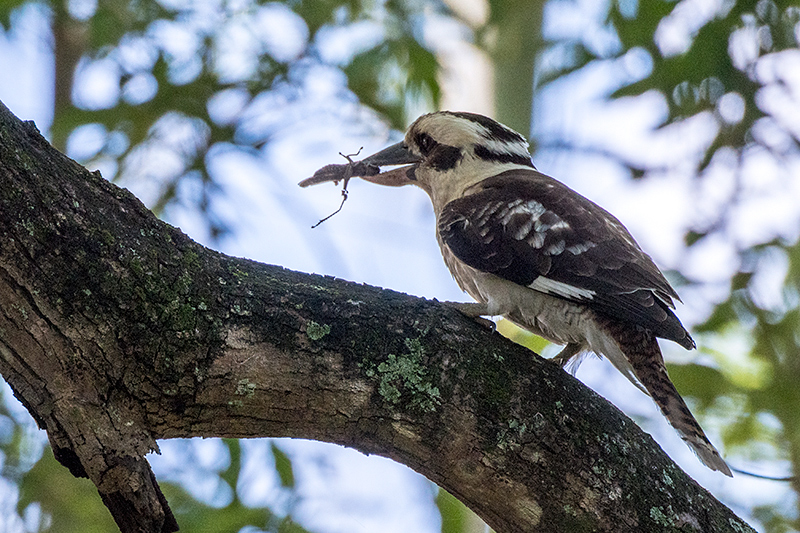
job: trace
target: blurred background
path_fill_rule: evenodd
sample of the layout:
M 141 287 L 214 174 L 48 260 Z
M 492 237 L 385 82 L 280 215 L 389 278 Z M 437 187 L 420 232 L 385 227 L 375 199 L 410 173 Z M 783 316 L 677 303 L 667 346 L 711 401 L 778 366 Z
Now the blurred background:
M 669 342 L 662 345 L 673 381 L 730 465 L 765 477 L 736 474 L 732 480 L 703 468 L 646 397 L 603 360 L 587 360 L 576 375 L 635 419 L 688 473 L 761 532 L 800 531 L 800 270 L 800 10 L 795 1 L 676 0 L 288 0 L 280 3 L 251 0 L 1 0 L 0 5 L 0 99 L 21 119 L 32 120 L 58 149 L 135 194 L 158 215 L 210 248 L 293 269 L 335 276 L 431 298 L 466 301 L 440 260 L 428 198 L 420 190 L 383 188 L 354 179 L 344 210 L 315 229 L 310 227 L 340 206 L 340 190 L 330 184 L 300 190 L 297 183 L 325 164 L 344 162 L 339 152 L 369 154 L 401 138 L 403 130 L 420 114 L 441 108 L 488 114 L 529 137 L 536 167 L 577 190 L 618 216 L 673 282 L 685 303 L 677 311 L 698 342 L 698 351 L 688 352 Z M 199 439 L 160 441 L 161 455 L 150 455 L 152 466 L 185 532 L 485 532 L 489 528 L 446 493 L 402 465 L 333 445 L 285 439 L 242 440 Z M 0 532 L 108 532 L 116 529 L 91 483 L 74 478 L 53 459 L 44 436 L 5 385 L 0 410 Z M 548 356 L 558 350 L 501 322 L 500 331 Z

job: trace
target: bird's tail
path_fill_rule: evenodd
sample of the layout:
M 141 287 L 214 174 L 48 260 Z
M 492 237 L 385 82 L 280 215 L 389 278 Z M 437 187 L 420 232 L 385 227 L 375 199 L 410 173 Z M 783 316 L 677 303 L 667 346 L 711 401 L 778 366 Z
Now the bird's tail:
M 648 331 L 628 327 L 623 331 L 616 331 L 613 335 L 630 364 L 635 375 L 656 403 L 665 417 L 703 464 L 711 469 L 732 477 L 731 471 L 716 449 L 710 442 L 699 424 L 669 378 L 656 337 Z

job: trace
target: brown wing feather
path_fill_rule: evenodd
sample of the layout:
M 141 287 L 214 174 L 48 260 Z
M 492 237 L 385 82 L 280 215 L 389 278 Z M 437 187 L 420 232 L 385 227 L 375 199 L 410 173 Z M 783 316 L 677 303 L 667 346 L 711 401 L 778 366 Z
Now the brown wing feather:
M 660 337 L 674 340 L 690 350 L 695 344 L 670 308 L 678 296 L 648 255 L 643 252 L 630 234 L 614 216 L 561 183 L 536 171 L 519 169 L 508 171 L 481 182 L 474 192 L 447 204 L 439 216 L 438 229 L 442 240 L 460 260 L 471 266 L 526 286 L 547 280 L 557 282 L 578 290 L 562 292 L 557 296 L 578 301 L 612 317 L 644 327 Z

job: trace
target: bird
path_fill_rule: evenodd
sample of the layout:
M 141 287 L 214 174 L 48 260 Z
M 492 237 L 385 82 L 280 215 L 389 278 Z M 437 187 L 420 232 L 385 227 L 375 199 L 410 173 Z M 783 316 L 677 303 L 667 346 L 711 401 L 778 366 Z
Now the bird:
M 471 317 L 499 316 L 564 348 L 553 360 L 565 367 L 589 352 L 608 359 L 630 381 L 654 400 L 661 412 L 703 464 L 730 477 L 732 472 L 708 438 L 669 378 L 657 337 L 670 340 L 691 351 L 697 345 L 673 311 L 678 294 L 621 222 L 609 212 L 557 180 L 535 169 L 525 136 L 488 117 L 470 112 L 440 111 L 420 116 L 406 131 L 403 140 L 363 160 L 362 168 L 373 169 L 362 178 L 382 185 L 416 185 L 430 196 L 436 220 L 436 236 L 444 261 L 460 288 L 477 302 L 453 304 Z M 403 165 L 378 174 L 378 167 Z

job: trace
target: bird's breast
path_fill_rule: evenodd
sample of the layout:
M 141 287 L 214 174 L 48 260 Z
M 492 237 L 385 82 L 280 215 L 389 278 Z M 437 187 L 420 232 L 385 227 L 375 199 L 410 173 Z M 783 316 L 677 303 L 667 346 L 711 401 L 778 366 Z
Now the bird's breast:
M 445 263 L 461 289 L 478 301 L 487 304 L 492 315 L 502 315 L 518 325 L 556 344 L 580 343 L 585 345 L 589 328 L 594 327 L 592 311 L 585 306 L 540 292 L 507 280 L 493 274 L 478 270 L 462 262 L 439 240 L 440 246 Z

